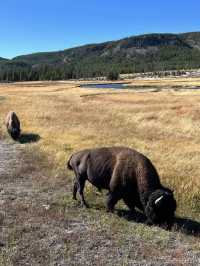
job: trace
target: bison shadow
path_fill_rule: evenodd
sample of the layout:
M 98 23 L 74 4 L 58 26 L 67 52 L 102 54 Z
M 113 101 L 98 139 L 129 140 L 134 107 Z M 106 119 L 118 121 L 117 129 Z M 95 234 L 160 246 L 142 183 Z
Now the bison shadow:
M 196 237 L 200 237 L 200 222 L 193 220 L 189 218 L 175 217 L 174 226 L 173 224 L 172 231 L 176 231 L 189 235 Z M 137 211 L 133 212 L 129 210 L 119 210 L 118 208 L 117 213 L 117 215 L 129 221 L 132 221 L 138 223 L 145 223 L 146 219 L 145 215 L 141 212 Z
M 174 226 L 174 230 L 179 231 L 185 234 L 194 236 L 196 237 L 200 237 L 200 222 L 193 220 L 189 218 L 176 217 L 175 220 Z
M 19 142 L 22 144 L 30 143 L 34 142 L 38 142 L 39 141 L 41 137 L 37 134 L 31 133 L 25 133 L 21 134 L 21 135 L 19 139 Z

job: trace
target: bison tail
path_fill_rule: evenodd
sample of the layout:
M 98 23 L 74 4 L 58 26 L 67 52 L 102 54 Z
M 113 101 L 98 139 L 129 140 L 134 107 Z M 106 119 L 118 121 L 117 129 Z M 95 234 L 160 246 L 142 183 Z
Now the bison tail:
M 72 156 L 71 156 L 67 163 L 67 167 L 69 170 L 73 170 L 73 169 L 70 163 Z

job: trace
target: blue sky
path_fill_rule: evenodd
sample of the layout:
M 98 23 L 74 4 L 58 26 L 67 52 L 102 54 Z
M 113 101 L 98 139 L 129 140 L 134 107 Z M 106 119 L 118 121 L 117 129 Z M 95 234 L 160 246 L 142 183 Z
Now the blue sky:
M 103 42 L 103 41 L 119 39 L 124 37 L 146 33 L 159 32 L 177 32 L 200 31 L 200 17 L 199 13 L 200 7 L 200 0 L 181 1 L 179 0 L 158 1 L 142 0 L 138 1 L 130 0 L 58 0 L 7 0 L 1 1 L 0 8 L 0 57 L 11 58 L 18 55 L 26 54 L 41 51 L 49 51 L 60 50 L 89 43 Z

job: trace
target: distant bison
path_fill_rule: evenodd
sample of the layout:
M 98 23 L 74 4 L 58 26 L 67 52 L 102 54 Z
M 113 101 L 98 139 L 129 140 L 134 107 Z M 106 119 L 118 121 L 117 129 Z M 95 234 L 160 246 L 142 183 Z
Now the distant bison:
M 21 131 L 20 126 L 20 122 L 15 112 L 11 111 L 10 111 L 7 116 L 5 120 L 5 125 L 6 123 L 7 130 L 10 135 L 14 140 L 18 140 L 20 136 Z
M 73 199 L 76 199 L 76 194 L 79 190 L 82 205 L 87 207 L 83 192 L 86 179 L 99 189 L 105 189 L 109 190 L 107 202 L 107 211 L 113 211 L 115 204 L 121 199 L 123 199 L 126 205 L 133 211 L 136 207 L 144 212 L 147 218 L 147 224 L 166 224 L 171 228 L 176 208 L 176 202 L 173 196 L 173 192 L 169 189 L 162 186 L 157 171 L 149 159 L 140 153 L 132 149 L 125 147 L 109 147 L 107 148 L 101 148 L 84 150 L 76 153 L 71 156 L 67 164 L 68 168 L 75 172 L 75 179 L 73 191 Z

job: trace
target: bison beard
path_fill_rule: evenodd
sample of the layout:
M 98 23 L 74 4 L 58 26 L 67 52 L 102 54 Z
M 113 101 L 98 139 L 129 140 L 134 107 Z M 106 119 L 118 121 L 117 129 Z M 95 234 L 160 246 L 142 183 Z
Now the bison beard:
M 85 181 L 87 180 L 99 189 L 106 189 L 109 191 L 107 201 L 107 211 L 113 211 L 115 204 L 121 199 L 123 199 L 125 203 L 130 209 L 134 211 L 136 207 L 146 214 L 148 224 L 166 224 L 171 228 L 176 208 L 176 203 L 171 190 L 162 186 L 157 171 L 149 159 L 135 150 L 124 147 L 111 147 L 109 148 L 101 148 L 81 151 L 72 155 L 67 163 L 68 169 L 73 170 L 75 174 L 75 178 L 73 192 L 73 199 L 76 199 L 77 190 L 79 192 L 82 205 L 87 207 L 87 204 L 84 198 L 84 189 Z

